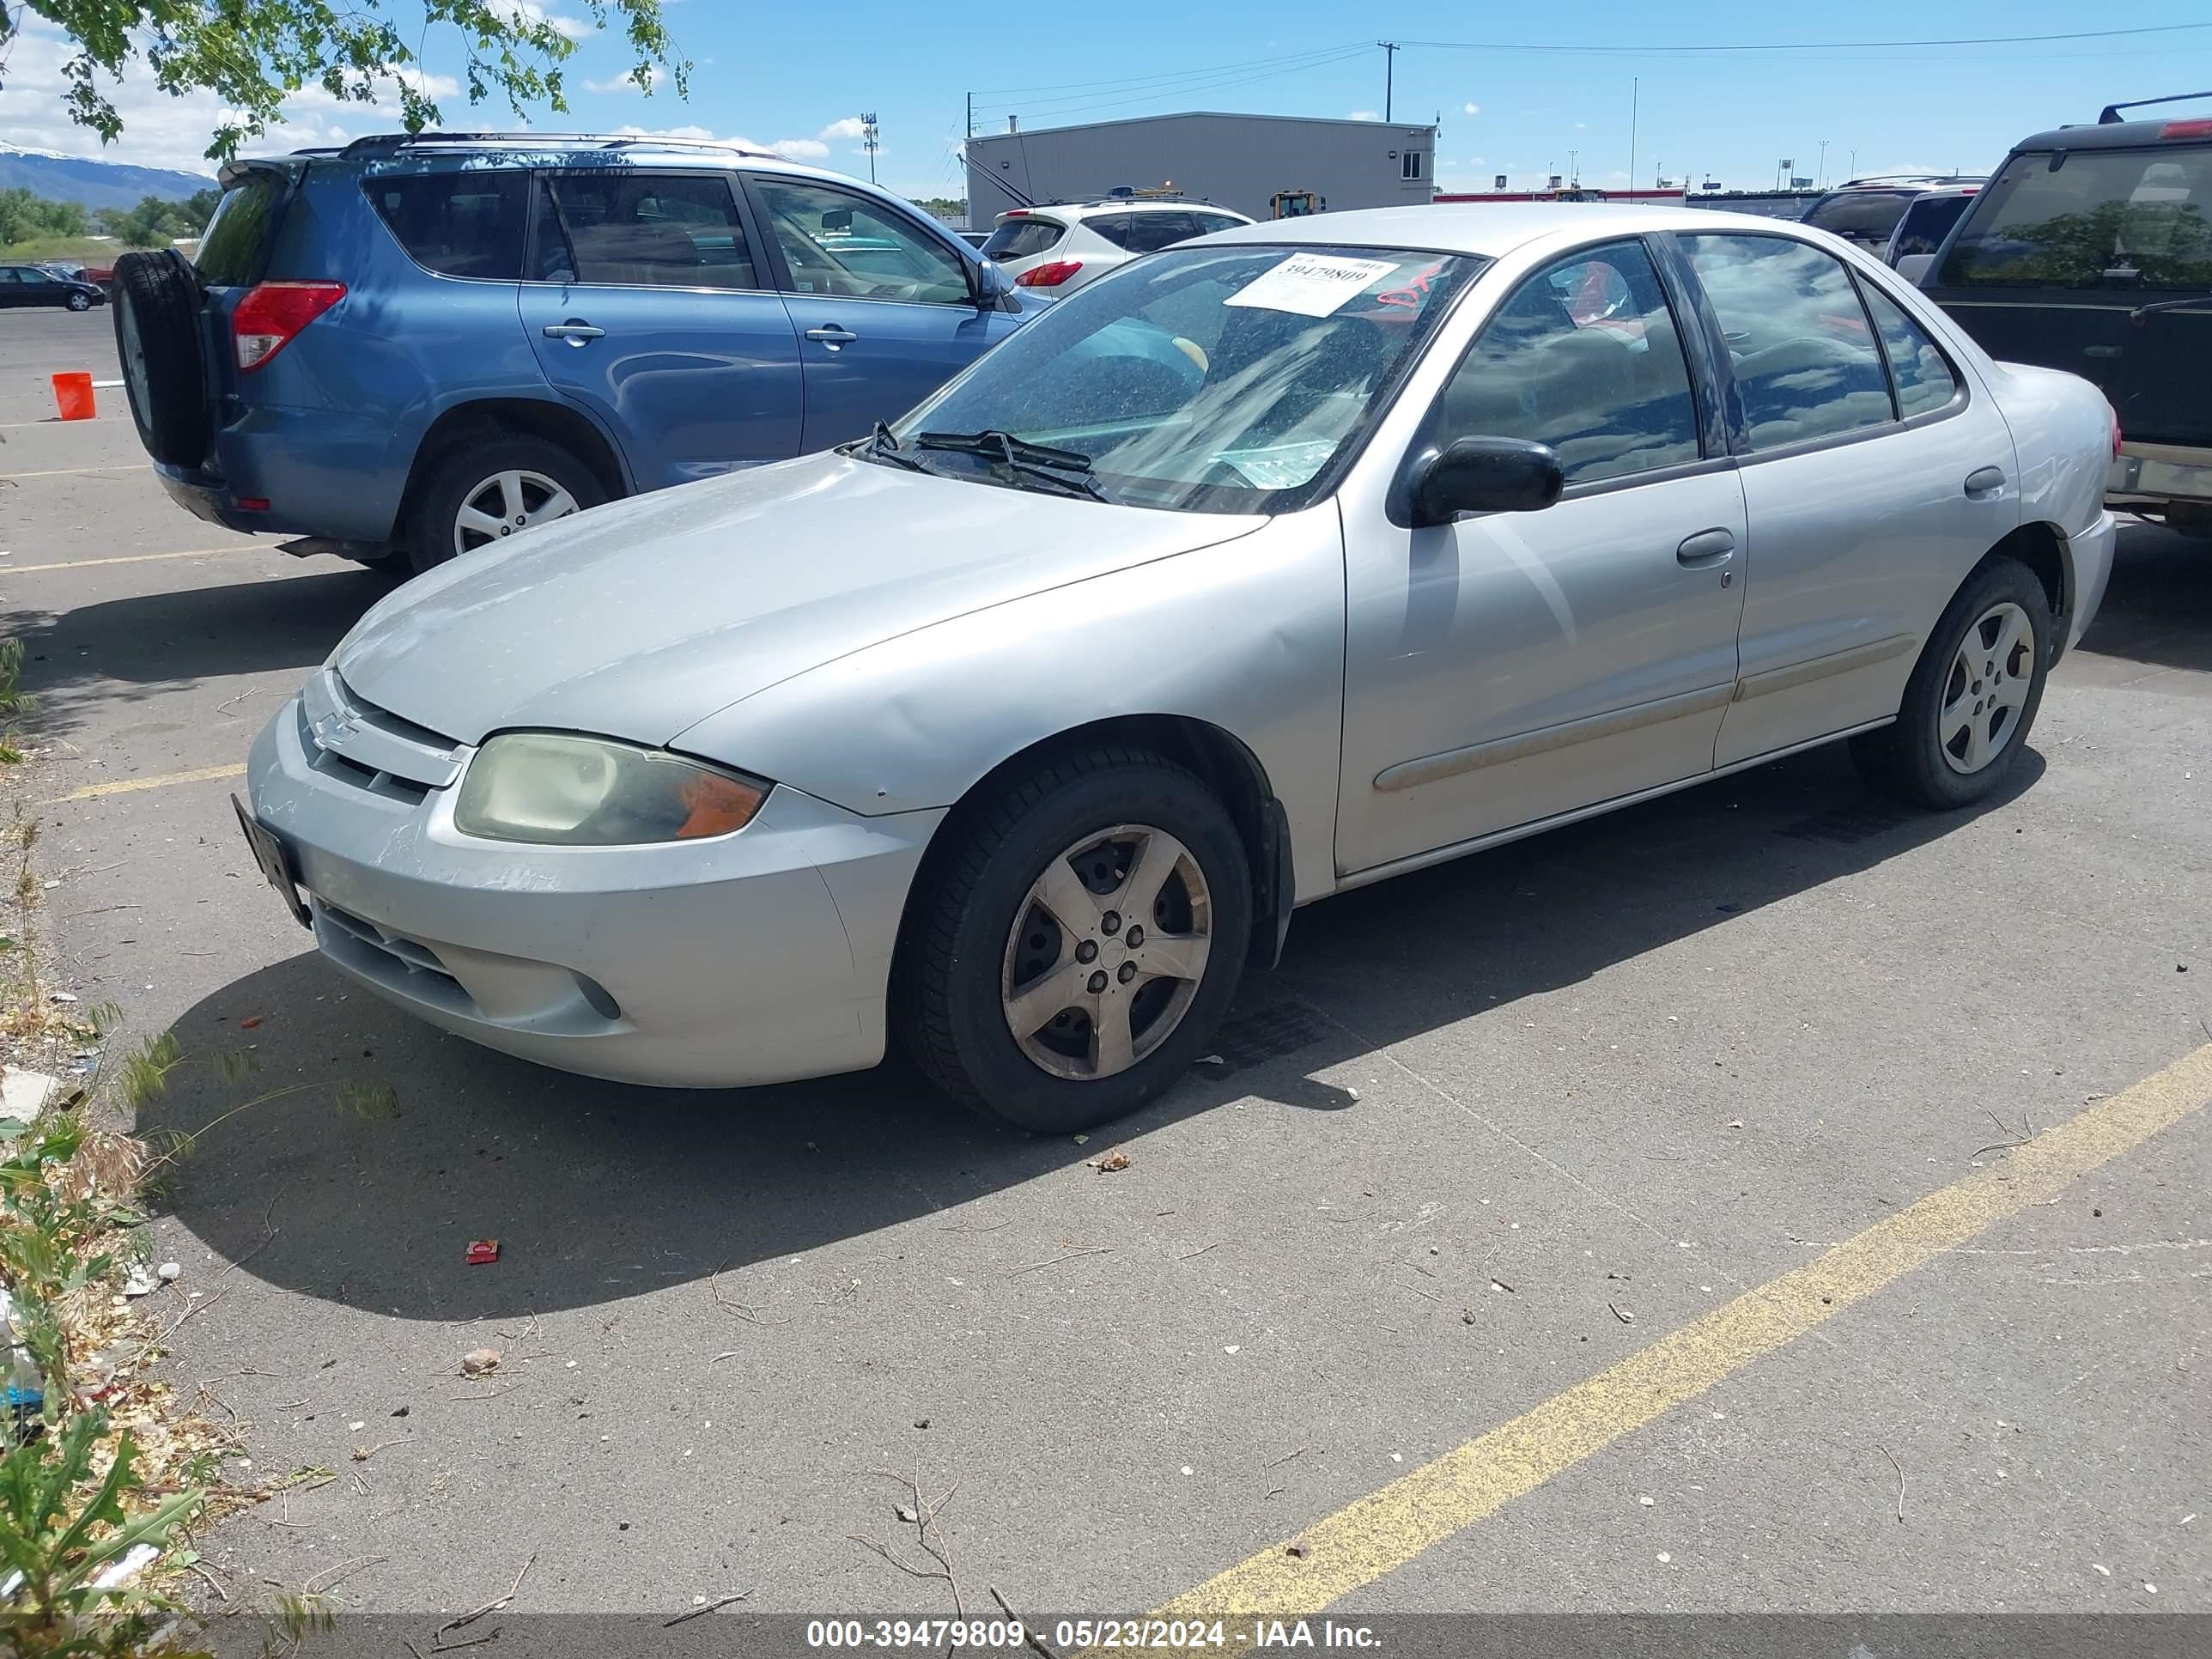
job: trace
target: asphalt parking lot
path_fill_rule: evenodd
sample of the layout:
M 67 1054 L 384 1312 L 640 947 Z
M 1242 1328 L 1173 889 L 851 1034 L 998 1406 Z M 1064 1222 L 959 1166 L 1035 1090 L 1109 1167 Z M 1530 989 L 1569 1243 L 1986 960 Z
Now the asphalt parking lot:
M 252 736 L 390 580 L 212 529 L 172 507 L 154 483 L 116 390 L 87 424 L 52 422 L 51 371 L 115 373 L 108 316 L 0 315 L 0 599 L 46 713 L 18 789 L 42 805 L 46 908 L 72 992 L 123 1007 L 127 1036 L 173 1029 L 186 1055 L 142 1127 L 201 1131 L 164 1200 L 158 1253 L 181 1262 L 173 1374 L 245 1423 L 255 1475 L 333 1472 L 223 1524 L 204 1552 L 222 1583 L 298 1584 L 340 1565 L 349 1605 L 438 1620 L 496 1597 L 528 1561 L 517 1611 L 674 1612 L 740 1589 L 769 1611 L 951 1615 L 953 1593 L 896 1510 L 921 1493 L 967 1607 L 1130 1614 L 1222 1583 L 1347 1614 L 1467 1610 L 2212 1611 L 2212 547 L 2131 526 L 2097 627 L 2053 678 L 2018 786 L 1986 810 L 1942 818 L 1892 811 L 1825 750 L 1302 912 L 1280 969 L 1249 983 L 1220 1053 L 1149 1112 L 1083 1145 L 1000 1134 L 934 1098 L 904 1069 L 743 1093 L 661 1094 L 542 1072 L 420 1027 L 327 971 L 256 873 L 227 801 Z M 2044 1165 L 2007 1145 L 2081 1118 Z M 502 1349 L 493 1378 L 463 1380 L 464 1352 Z

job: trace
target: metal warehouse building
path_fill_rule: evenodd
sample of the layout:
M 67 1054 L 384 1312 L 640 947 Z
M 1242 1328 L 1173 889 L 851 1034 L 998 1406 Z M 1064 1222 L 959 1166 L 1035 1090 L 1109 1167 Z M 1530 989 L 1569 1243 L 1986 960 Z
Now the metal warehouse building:
M 969 226 L 988 228 L 1000 212 L 1038 204 L 1088 200 L 1122 191 L 1164 193 L 1228 207 L 1259 220 L 1273 217 L 1278 194 L 1313 195 L 1312 211 L 1429 204 L 1433 190 L 1434 126 L 1200 112 L 1029 131 L 972 137 L 965 146 Z

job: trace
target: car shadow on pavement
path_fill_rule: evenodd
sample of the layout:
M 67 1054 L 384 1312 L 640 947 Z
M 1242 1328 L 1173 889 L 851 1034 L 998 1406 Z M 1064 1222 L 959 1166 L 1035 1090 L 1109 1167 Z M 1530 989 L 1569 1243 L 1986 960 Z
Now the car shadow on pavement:
M 574 1078 L 494 1054 L 422 1025 L 351 985 L 307 951 L 241 979 L 192 1007 L 173 1027 L 185 1057 L 138 1122 L 157 1145 L 188 1133 L 197 1144 L 166 1172 L 164 1206 L 223 1258 L 291 1291 L 416 1319 L 459 1318 L 584 1307 L 847 1239 L 1016 1188 L 1129 1137 L 1250 1097 L 1323 1110 L 1361 1110 L 1356 1095 L 1319 1074 L 1385 1046 L 1455 1022 L 1518 1018 L 1512 1005 L 1936 841 L 2032 787 L 2045 763 L 2027 750 L 2003 792 L 1974 812 L 1936 816 L 1896 808 L 1869 794 L 1834 747 L 1339 898 L 1300 913 L 1279 970 L 1251 975 L 1209 1059 L 1152 1108 L 1083 1145 L 1000 1131 L 938 1097 L 900 1060 L 857 1076 L 740 1091 L 663 1091 Z M 470 1240 L 502 1241 L 495 1273 L 463 1267 Z
M 2212 540 L 2186 537 L 2158 526 L 2122 519 L 2112 571 L 2099 611 L 2077 648 L 2081 652 L 2140 662 L 2150 666 L 2212 672 Z
M 10 632 L 24 642 L 26 688 L 40 700 L 42 729 L 64 734 L 80 724 L 84 711 L 154 698 L 210 678 L 313 667 L 321 662 L 363 612 L 398 586 L 398 578 L 353 564 L 280 578 L 141 595 L 88 604 L 63 611 L 19 611 Z

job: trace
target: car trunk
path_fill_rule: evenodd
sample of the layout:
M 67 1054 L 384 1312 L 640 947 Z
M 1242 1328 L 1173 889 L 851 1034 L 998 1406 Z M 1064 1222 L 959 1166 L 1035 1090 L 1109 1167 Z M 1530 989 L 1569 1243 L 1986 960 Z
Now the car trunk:
M 206 297 L 202 315 L 203 354 L 217 429 L 236 418 L 240 375 L 232 346 L 232 314 L 246 293 L 268 275 L 284 216 L 306 175 L 310 162 L 303 157 L 284 157 L 228 162 L 221 170 L 222 195 L 193 261 Z
M 2212 447 L 2212 404 L 2203 390 L 2212 376 L 2212 236 L 2205 229 L 2205 211 L 2212 207 L 2212 144 L 2016 154 L 1951 236 L 1922 286 L 1996 358 L 2069 371 L 2096 384 L 2112 404 L 2130 444 Z

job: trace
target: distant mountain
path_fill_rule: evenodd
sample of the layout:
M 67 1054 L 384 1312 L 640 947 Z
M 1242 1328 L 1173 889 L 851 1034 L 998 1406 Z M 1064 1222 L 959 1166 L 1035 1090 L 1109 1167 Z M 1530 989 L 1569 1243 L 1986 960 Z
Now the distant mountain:
M 216 183 L 211 176 L 176 170 L 137 166 L 96 159 L 69 156 L 46 150 L 20 149 L 0 142 L 0 190 L 25 187 L 44 198 L 79 203 L 89 210 L 135 207 L 146 195 L 180 199 Z

